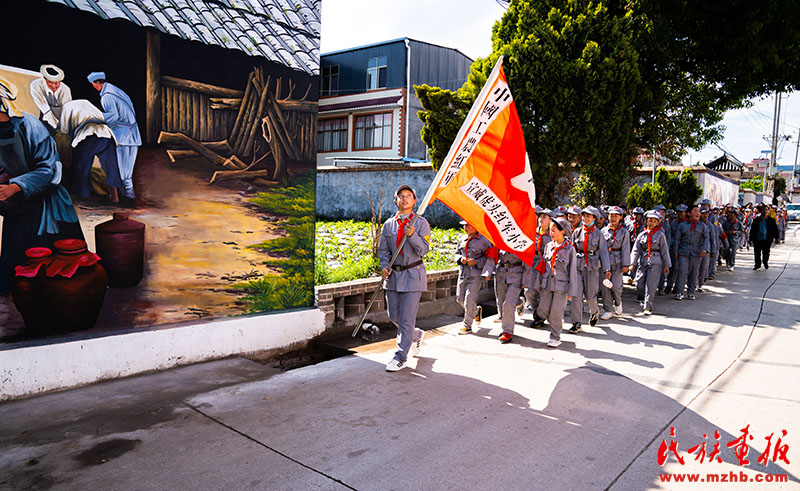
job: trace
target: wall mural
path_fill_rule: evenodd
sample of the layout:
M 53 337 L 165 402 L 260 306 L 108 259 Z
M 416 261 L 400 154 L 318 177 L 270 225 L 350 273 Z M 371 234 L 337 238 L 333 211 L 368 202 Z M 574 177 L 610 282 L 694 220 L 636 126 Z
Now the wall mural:
M 115 331 L 217 319 L 313 305 L 314 194 L 319 53 L 319 1 L 212 2 L 180 0 L 158 2 L 151 0 L 95 2 L 88 0 L 57 1 L 31 0 L 10 6 L 13 23 L 0 34 L 6 46 L 17 46 L 0 60 L 0 344 L 51 335 Z

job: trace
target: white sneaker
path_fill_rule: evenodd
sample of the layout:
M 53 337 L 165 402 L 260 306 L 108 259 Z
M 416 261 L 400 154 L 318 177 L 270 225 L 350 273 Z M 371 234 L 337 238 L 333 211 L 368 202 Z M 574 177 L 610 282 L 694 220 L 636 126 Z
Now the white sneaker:
M 604 320 L 609 320 L 614 314 L 614 313 L 606 311 L 601 315 L 601 319 Z
M 621 304 L 619 305 L 614 306 L 614 313 L 617 315 L 622 315 L 623 313 L 623 309 Z
M 552 339 L 547 343 L 547 347 L 554 348 L 560 346 L 561 342 L 560 340 L 552 340 Z
M 643 311 L 643 315 L 648 316 L 652 314 L 652 311 L 650 309 L 646 309 Z
M 396 359 L 392 359 L 386 366 L 386 371 L 389 372 L 395 372 L 405 368 L 405 363 Z
M 502 323 L 502 318 L 498 317 L 493 320 L 494 323 Z
M 420 353 L 421 345 L 425 335 L 425 331 L 419 330 L 419 338 L 413 341 L 410 350 L 410 355 L 415 357 Z

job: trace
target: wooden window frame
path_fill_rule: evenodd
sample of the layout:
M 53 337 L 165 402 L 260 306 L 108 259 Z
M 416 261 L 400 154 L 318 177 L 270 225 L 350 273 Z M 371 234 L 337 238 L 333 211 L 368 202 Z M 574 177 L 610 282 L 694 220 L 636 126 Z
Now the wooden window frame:
M 366 113 L 353 114 L 353 128 L 351 145 L 352 151 L 355 151 L 391 150 L 393 147 L 393 140 L 394 134 L 393 130 L 394 124 L 394 111 L 378 111 Z M 365 117 L 377 115 L 377 114 L 390 115 L 390 122 L 388 126 L 390 131 L 390 146 L 386 147 L 376 147 L 356 148 L 356 136 L 357 128 L 356 126 L 358 117 Z

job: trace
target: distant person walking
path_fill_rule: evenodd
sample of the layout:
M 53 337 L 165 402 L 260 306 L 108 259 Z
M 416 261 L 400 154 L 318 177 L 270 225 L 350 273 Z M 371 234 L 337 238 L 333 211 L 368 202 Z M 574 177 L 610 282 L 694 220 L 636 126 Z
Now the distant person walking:
M 777 224 L 774 218 L 768 216 L 768 207 L 762 204 L 757 207 L 758 214 L 754 219 L 750 229 L 749 242 L 753 244 L 755 264 L 753 270 L 759 270 L 763 262 L 765 269 L 769 269 L 769 264 L 770 248 L 773 242 L 777 243 L 779 239 L 779 233 Z

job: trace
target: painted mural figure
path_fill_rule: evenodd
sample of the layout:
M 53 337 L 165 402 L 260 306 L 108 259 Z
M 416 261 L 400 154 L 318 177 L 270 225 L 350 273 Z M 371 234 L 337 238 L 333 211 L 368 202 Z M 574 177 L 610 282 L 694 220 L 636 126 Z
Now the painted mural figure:
M 108 198 L 113 202 L 118 202 L 118 188 L 122 186 L 117 157 L 115 139 L 111 130 L 105 123 L 102 112 L 90 102 L 84 99 L 67 102 L 63 108 L 60 123 L 61 130 L 68 135 L 74 150 L 72 166 L 68 170 L 69 178 L 66 185 L 72 193 L 84 198 L 88 197 L 90 192 L 89 183 L 89 177 L 94 158 L 97 157 L 106 175 L 106 181 L 111 190 Z
M 32 115 L 19 111 L 14 104 L 18 91 L 14 84 L 0 76 L 0 209 L 4 218 L 0 251 L 0 294 L 9 294 L 14 277 L 14 266 L 26 263 L 25 250 L 34 247 L 52 247 L 56 240 L 67 238 L 84 238 L 79 221 L 69 194 L 61 184 L 62 170 L 55 144 L 45 125 Z
M 30 93 L 34 102 L 39 109 L 41 114 L 40 119 L 47 127 L 52 136 L 59 127 L 63 106 L 68 102 L 72 100 L 71 90 L 63 81 L 65 76 L 64 71 L 52 64 L 41 65 L 40 71 L 43 77 L 33 80 L 30 85 Z
M 140 134 L 132 101 L 126 93 L 111 83 L 106 82 L 106 74 L 102 72 L 92 72 L 86 78 L 100 94 L 105 122 L 113 132 L 117 144 L 116 151 L 121 179 L 124 186 L 123 195 L 128 198 L 135 198 L 132 179 L 138 148 L 142 143 Z

